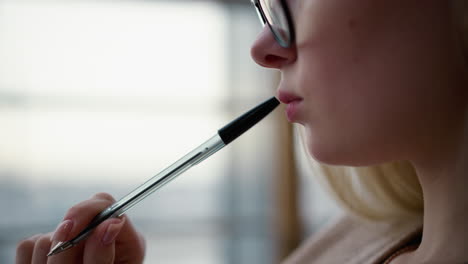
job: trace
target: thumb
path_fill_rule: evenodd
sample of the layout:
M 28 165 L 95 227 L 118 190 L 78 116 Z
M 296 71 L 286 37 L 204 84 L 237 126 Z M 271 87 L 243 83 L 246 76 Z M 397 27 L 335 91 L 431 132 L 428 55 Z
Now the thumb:
M 115 240 L 125 223 L 125 219 L 113 218 L 105 221 L 96 228 L 92 234 L 86 241 L 83 257 L 83 264 L 109 264 L 114 263 L 115 255 Z

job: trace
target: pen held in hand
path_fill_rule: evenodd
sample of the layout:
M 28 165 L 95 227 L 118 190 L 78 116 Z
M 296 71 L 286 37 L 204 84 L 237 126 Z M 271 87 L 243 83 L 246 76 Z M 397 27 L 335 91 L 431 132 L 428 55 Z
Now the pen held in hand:
M 109 218 L 121 216 L 129 209 L 155 191 L 167 183 L 193 166 L 204 160 L 237 138 L 261 120 L 279 105 L 279 102 L 274 96 L 268 100 L 260 104 L 231 122 L 219 130 L 217 134 L 201 145 L 147 181 L 127 195 L 104 210 L 95 217 L 79 234 L 69 241 L 64 242 L 60 242 L 49 252 L 48 257 L 57 254 L 71 248 L 87 238 L 98 225 Z

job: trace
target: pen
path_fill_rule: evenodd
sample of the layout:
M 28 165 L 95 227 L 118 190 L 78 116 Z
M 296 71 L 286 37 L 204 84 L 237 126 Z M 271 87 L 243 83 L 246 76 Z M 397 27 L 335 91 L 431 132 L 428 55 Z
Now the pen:
M 60 242 L 47 254 L 50 256 L 57 254 L 71 248 L 87 238 L 88 235 L 102 222 L 110 218 L 119 217 L 136 204 L 179 175 L 207 158 L 234 140 L 261 120 L 279 105 L 279 101 L 273 97 L 258 105 L 225 126 L 218 130 L 217 134 L 150 179 L 141 185 L 118 201 L 111 205 L 95 216 L 91 222 L 76 236 L 70 240 L 65 242 Z

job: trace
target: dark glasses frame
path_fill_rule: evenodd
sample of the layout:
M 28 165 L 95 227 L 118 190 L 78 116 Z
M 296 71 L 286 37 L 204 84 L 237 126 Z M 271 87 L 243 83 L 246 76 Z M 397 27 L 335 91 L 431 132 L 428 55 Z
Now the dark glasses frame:
M 285 0 L 276 0 L 280 2 L 282 10 L 286 19 L 288 34 L 288 39 L 284 39 L 281 37 L 281 33 L 276 31 L 274 27 L 269 22 L 265 13 L 264 8 L 259 0 L 251 0 L 252 4 L 256 7 L 257 15 L 258 13 L 259 18 L 263 24 L 267 24 L 269 27 L 279 45 L 285 48 L 291 47 L 295 41 L 295 32 L 291 14 L 287 4 Z

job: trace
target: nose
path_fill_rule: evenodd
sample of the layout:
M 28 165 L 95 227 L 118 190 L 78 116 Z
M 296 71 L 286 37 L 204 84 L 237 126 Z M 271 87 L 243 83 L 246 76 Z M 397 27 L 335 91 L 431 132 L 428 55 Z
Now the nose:
M 251 48 L 251 56 L 256 63 L 264 67 L 280 69 L 285 66 L 294 62 L 297 57 L 297 53 L 296 46 L 292 45 L 287 48 L 281 47 L 275 39 L 273 34 L 267 25 L 265 26 L 253 44 Z

